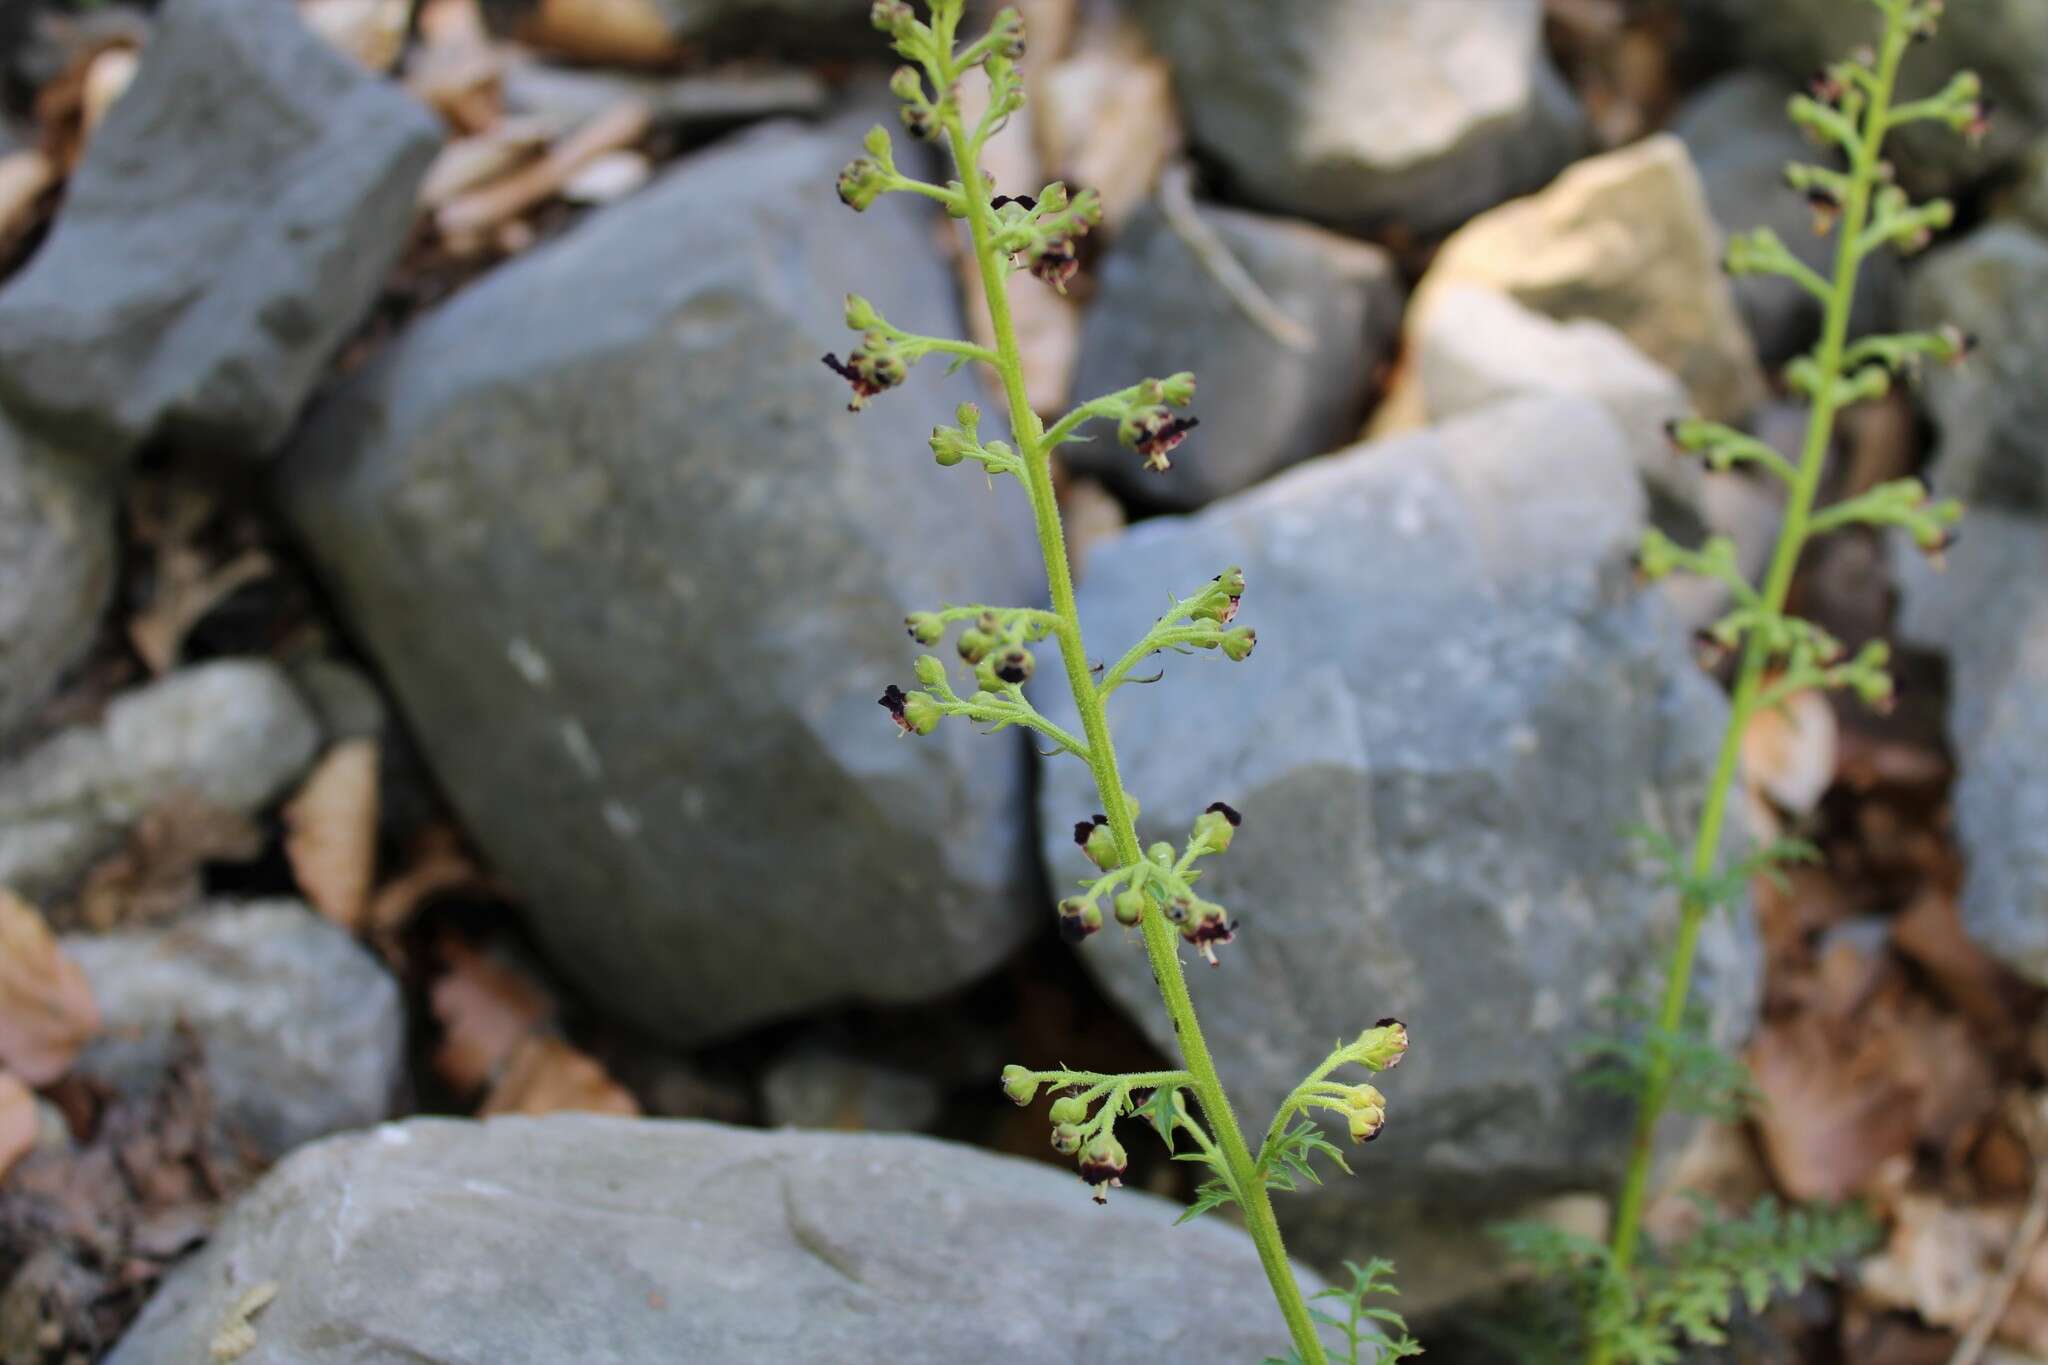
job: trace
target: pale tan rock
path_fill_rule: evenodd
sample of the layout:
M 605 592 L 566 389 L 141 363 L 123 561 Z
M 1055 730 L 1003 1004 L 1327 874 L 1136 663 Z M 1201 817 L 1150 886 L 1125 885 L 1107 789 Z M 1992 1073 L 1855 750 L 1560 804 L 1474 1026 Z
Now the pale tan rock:
M 1663 134 L 1632 146 L 1579 162 L 1541 192 L 1482 214 L 1448 239 L 1418 287 L 1406 325 L 1411 339 L 1427 326 L 1432 306 L 1450 284 L 1477 284 L 1501 290 L 1531 309 L 1561 320 L 1589 318 L 1607 323 L 1680 378 L 1703 416 L 1737 421 L 1763 400 L 1765 390 L 1758 362 L 1719 264 L 1720 244 L 1696 171 L 1681 141 Z

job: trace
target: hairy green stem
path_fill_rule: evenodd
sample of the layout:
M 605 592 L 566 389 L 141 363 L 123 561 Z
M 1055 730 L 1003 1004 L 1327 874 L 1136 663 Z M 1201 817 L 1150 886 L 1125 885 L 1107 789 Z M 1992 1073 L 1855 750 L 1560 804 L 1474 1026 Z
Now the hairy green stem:
M 963 189 L 967 221 L 996 345 L 996 368 L 1005 389 L 1012 429 L 1023 462 L 1063 665 L 1081 721 L 1090 766 L 1121 857 L 1127 865 L 1144 856 L 1124 794 L 1102 702 L 1087 662 L 1065 541 L 1050 473 L 1050 444 L 1029 402 L 1007 291 L 1009 263 L 994 246 L 990 195 L 978 169 L 978 146 L 966 136 L 957 109 L 949 106 L 943 120 Z M 1142 916 L 1141 931 L 1152 972 L 1172 1022 L 1195 1094 L 1222 1155 L 1259 1256 L 1298 1353 L 1307 1365 L 1326 1365 L 1327 1358 L 1285 1252 L 1276 1217 L 1200 1029 L 1179 960 L 1176 933 L 1156 903 Z
M 1802 552 L 1813 531 L 1811 516 L 1823 474 L 1840 401 L 1837 382 L 1843 371 L 1847 331 L 1858 270 L 1867 246 L 1861 241 L 1879 168 L 1880 149 L 1888 126 L 1888 102 L 1909 37 L 1890 12 L 1875 80 L 1849 170 L 1849 183 L 1816 362 L 1819 378 L 1800 459 L 1762 594 L 1762 610 L 1771 617 L 1783 611 Z M 1730 702 L 1730 711 L 1691 855 L 1693 878 L 1702 880 L 1714 869 L 1734 785 L 1743 732 L 1759 706 L 1768 651 L 1759 632 L 1749 632 Z M 1625 1277 L 1637 1253 L 1650 1178 L 1656 1128 L 1670 1096 L 1674 1063 L 1668 1044 L 1653 1052 L 1635 1125 L 1629 1161 L 1610 1244 L 1613 1271 Z M 1710 906 L 1696 895 L 1685 898 L 1658 1019 L 1659 1037 L 1674 1038 L 1683 1024 L 1699 937 Z M 1609 1365 L 1611 1345 L 1596 1340 L 1589 1356 L 1592 1365 Z

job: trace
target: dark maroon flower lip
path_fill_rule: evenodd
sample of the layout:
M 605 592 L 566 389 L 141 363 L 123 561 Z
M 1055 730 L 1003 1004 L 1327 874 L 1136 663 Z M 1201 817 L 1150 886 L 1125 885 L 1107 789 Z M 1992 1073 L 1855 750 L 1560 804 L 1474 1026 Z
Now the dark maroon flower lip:
M 1233 828 L 1241 826 L 1242 818 L 1239 812 L 1226 803 L 1219 800 L 1210 804 L 1206 809 L 1206 813 L 1217 813 L 1223 815 Z
M 906 733 L 912 728 L 906 714 L 906 709 L 909 698 L 898 685 L 891 683 L 877 702 L 889 712 L 895 724 Z
M 1074 840 L 1077 845 L 1085 847 L 1095 829 L 1108 824 L 1107 816 L 1098 812 L 1090 819 L 1077 822 L 1074 827 Z

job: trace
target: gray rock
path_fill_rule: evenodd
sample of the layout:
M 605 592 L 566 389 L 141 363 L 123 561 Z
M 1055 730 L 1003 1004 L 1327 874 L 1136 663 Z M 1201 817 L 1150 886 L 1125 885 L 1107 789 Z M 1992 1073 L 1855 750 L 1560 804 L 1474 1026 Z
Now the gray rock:
M 0 883 L 33 901 L 60 896 L 151 807 L 171 799 L 190 799 L 251 814 L 282 794 L 310 763 L 319 743 L 319 724 L 280 669 L 267 661 L 225 660 L 189 668 L 116 698 L 99 726 L 71 728 L 47 740 L 0 770 Z
M 928 1129 L 938 1117 L 943 1099 L 931 1079 L 878 1063 L 805 1046 L 776 1061 L 762 1077 L 763 1114 L 769 1125 L 821 1129 L 916 1132 Z
M 1426 323 L 1441 291 L 1461 282 L 1499 289 L 1538 312 L 1560 319 L 1592 318 L 1616 327 L 1647 356 L 1679 376 L 1704 416 L 1739 422 L 1766 394 L 1753 345 L 1741 321 L 1720 264 L 1721 245 L 1697 175 L 1681 141 L 1664 134 L 1576 164 L 1540 193 L 1483 214 L 1446 240 L 1418 287 L 1405 324 L 1412 339 Z
M 1222 163 L 1243 199 L 1350 230 L 1402 223 L 1422 233 L 1441 232 L 1503 199 L 1537 188 L 1572 158 L 1584 144 L 1583 120 L 1542 51 L 1540 0 L 1301 0 L 1277 9 L 1229 0 L 1139 0 L 1136 12 L 1174 71 L 1176 89 L 1195 143 Z
M 1894 557 L 1902 599 L 1900 631 L 1905 638 L 1945 649 L 1949 653 L 1951 690 L 1949 730 L 1958 761 L 1954 816 L 1966 859 L 1961 911 L 1965 928 L 1985 948 L 2032 981 L 2048 986 L 2048 776 L 2040 757 L 2048 751 L 2048 522 L 1992 508 L 1973 507 L 1941 573 L 1904 543 Z
M 1931 480 L 1938 491 L 1978 504 L 1997 504 L 2038 513 L 2048 509 L 2048 388 L 2041 381 L 2048 368 L 2048 320 L 2038 303 L 2048 289 L 2048 240 L 2014 224 L 1995 224 L 1935 250 L 1913 274 L 1905 305 L 1905 325 L 1923 329 L 1951 323 L 1976 337 L 1978 347 L 1960 367 L 1933 367 L 1924 379 L 1923 394 L 1939 434 Z
M 567 129 L 604 114 L 626 99 L 644 101 L 658 125 L 677 129 L 780 115 L 814 114 L 823 110 L 831 97 L 828 85 L 808 71 L 740 71 L 654 76 L 609 69 L 555 65 L 535 60 L 508 61 L 502 76 L 504 100 L 510 112 L 535 116 Z
M 112 1365 L 201 1360 L 226 1311 L 257 1283 L 278 1284 L 241 1365 L 552 1365 L 574 1359 L 621 1365 L 779 1361 L 928 1363 L 997 1360 L 1033 1365 L 1247 1362 L 1284 1350 L 1286 1335 L 1248 1238 L 1216 1218 L 1174 1228 L 1178 1207 L 1141 1193 L 1117 1193 L 1099 1210 L 1069 1172 L 922 1138 L 758 1132 L 709 1124 L 563 1115 L 486 1121 L 414 1120 L 301 1150 L 240 1200 L 204 1251 L 176 1270 L 108 1361 Z
M 125 1093 L 148 1094 L 161 1079 L 175 1050 L 174 1030 L 182 1021 L 195 1033 L 220 1114 L 229 1126 L 273 1157 L 314 1139 L 386 1119 L 403 1076 L 404 1015 L 397 985 L 376 959 L 339 928 L 295 900 L 209 907 L 167 928 L 64 937 L 62 948 L 86 974 L 104 1029 L 74 1068 Z
M 425 110 L 305 29 L 291 6 L 231 0 L 168 0 L 134 81 L 89 144 L 50 239 L 0 295 L 0 397 L 66 446 L 120 456 L 164 428 L 258 453 L 282 438 L 333 351 L 371 303 L 413 220 L 413 195 L 440 138 Z
M 0 743 L 25 722 L 90 645 L 115 577 L 114 497 L 110 483 L 94 468 L 19 434 L 0 413 L 0 574 Z
M 1703 483 L 1699 462 L 1674 456 L 1665 424 L 1689 412 L 1689 400 L 1682 385 L 1669 371 L 1649 360 L 1615 329 L 1591 318 L 1560 322 L 1530 310 L 1502 292 L 1454 283 L 1437 296 L 1414 338 L 1409 373 L 1420 394 L 1422 420 L 1432 424 L 1482 410 L 1512 396 L 1564 394 L 1587 398 L 1605 409 L 1627 439 L 1627 449 L 1647 490 L 1699 519 Z
M 1068 447 L 1063 456 L 1077 469 L 1103 477 L 1127 497 L 1184 511 L 1243 489 L 1286 465 L 1353 440 L 1362 420 L 1376 366 L 1386 358 L 1398 333 L 1402 291 L 1390 258 L 1378 248 L 1300 223 L 1215 207 L 1202 207 L 1199 216 L 1277 307 L 1311 335 L 1307 352 L 1293 351 L 1244 312 L 1155 205 L 1147 205 L 1117 238 L 1085 322 L 1075 388 L 1084 400 L 1146 379 L 1191 369 L 1198 376 L 1201 425 L 1174 454 L 1174 467 L 1163 476 L 1146 471 L 1138 458 L 1108 437 Z
M 1894 133 L 1887 150 L 1917 192 L 1953 191 L 2017 154 L 2030 135 L 2048 127 L 2048 0 L 1971 0 L 1948 5 L 1934 40 L 1912 45 L 1901 69 L 1899 98 L 1909 99 L 1933 93 L 1960 69 L 1976 70 L 1997 107 L 1984 147 L 1971 149 L 1963 137 L 1936 123 L 1913 125 Z M 1875 7 L 1829 0 L 1684 0 L 1698 31 L 1748 61 L 1772 67 L 1788 80 L 1805 81 L 1824 65 L 1878 39 L 1883 23 Z
M 282 501 L 339 602 L 365 640 L 472 836 L 515 887 L 554 957 L 599 1000 L 684 1043 L 841 999 L 916 999 L 960 984 L 996 963 L 1028 931 L 1023 748 L 960 731 L 902 743 L 875 702 L 889 683 L 910 681 L 904 612 L 946 601 L 1026 602 L 1041 592 L 1035 549 L 1014 492 L 932 469 L 923 445 L 934 421 L 976 390 L 933 362 L 859 416 L 818 355 L 848 346 L 839 299 L 857 288 L 908 330 L 960 335 L 949 270 L 927 249 L 933 219 L 898 195 L 857 218 L 838 204 L 832 184 L 859 137 L 843 123 L 818 131 L 766 127 L 716 148 L 469 289 L 421 322 L 317 412 L 283 466 Z
M 1602 405 L 1622 432 L 1650 500 L 1651 520 L 1689 545 L 1712 531 L 1735 538 L 1746 572 L 1761 572 L 1774 542 L 1781 498 L 1772 487 L 1737 471 L 1716 473 L 1673 451 L 1665 423 L 1689 411 L 1689 399 L 1674 376 L 1645 357 L 1611 326 L 1587 318 L 1561 324 L 1525 308 L 1501 292 L 1454 284 L 1441 291 L 1415 339 L 1399 401 L 1413 405 L 1417 424 L 1439 422 L 1482 410 L 1509 397 L 1557 394 L 1583 397 Z M 1660 585 L 1682 622 L 1692 629 L 1710 623 L 1723 611 L 1729 590 L 1712 580 L 1677 575 Z
M 1695 816 L 1726 708 L 1692 663 L 1658 596 L 1635 589 L 1629 565 L 1645 512 L 1625 440 L 1605 413 L 1584 399 L 1518 399 L 1442 427 L 1318 460 L 1193 518 L 1148 520 L 1096 548 L 1080 606 L 1091 647 L 1112 658 L 1150 623 L 1162 593 L 1240 563 L 1250 583 L 1241 619 L 1259 631 L 1258 651 L 1240 667 L 1207 657 L 1167 662 L 1163 683 L 1119 692 L 1109 706 L 1126 784 L 1143 801 L 1145 838 L 1179 838 L 1202 807 L 1219 798 L 1241 810 L 1245 825 L 1202 889 L 1243 919 L 1220 971 L 1194 965 L 1190 985 L 1223 1076 L 1251 1114 L 1267 1113 L 1332 1041 L 1390 1014 L 1409 1023 L 1415 1046 L 1386 1084 L 1392 1121 L 1364 1159 L 1367 1176 L 1282 1204 L 1300 1254 L 1351 1256 L 1362 1243 L 1403 1263 L 1404 1302 L 1417 1309 L 1478 1288 L 1463 1263 L 1484 1223 L 1532 1198 L 1570 1190 L 1610 1190 L 1626 1154 L 1626 1107 L 1570 1083 L 1576 1040 L 1613 1024 L 1602 1002 L 1653 988 L 1677 906 L 1621 832 L 1642 823 L 1682 839 Z M 1702 945 L 1697 991 L 1723 1041 L 1744 1033 L 1757 999 L 1757 949 L 1747 923 L 1712 920 Z M 1174 1046 L 1142 953 L 1113 930 L 1085 946 L 1084 962 L 1164 1049 Z M 1046 868 L 1056 887 L 1083 871 L 1065 831 L 1098 803 L 1080 764 L 1051 762 L 1040 794 Z M 1041 688 L 1038 702 L 1059 720 L 1071 714 Z
M 1827 276 L 1832 274 L 1837 237 L 1816 234 L 1807 201 L 1784 183 L 1786 164 L 1815 161 L 1817 150 L 1785 115 L 1786 106 L 1796 87 L 1767 72 L 1748 70 L 1720 77 L 1687 100 L 1669 128 L 1682 139 L 1697 168 L 1709 209 L 1723 235 L 1769 226 L 1806 265 Z M 1821 322 L 1820 302 L 1798 286 L 1778 277 L 1744 276 L 1732 280 L 1735 299 L 1764 362 L 1775 365 L 1789 360 L 1816 340 Z M 1876 252 L 1862 263 L 1851 321 L 1852 336 L 1889 326 L 1903 276 L 1898 256 L 1891 252 Z

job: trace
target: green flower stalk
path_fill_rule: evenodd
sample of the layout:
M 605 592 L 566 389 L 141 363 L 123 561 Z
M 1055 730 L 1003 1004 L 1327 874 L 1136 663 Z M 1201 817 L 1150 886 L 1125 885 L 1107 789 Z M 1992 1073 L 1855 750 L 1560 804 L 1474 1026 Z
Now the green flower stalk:
M 1389 1019 L 1336 1048 L 1283 1105 L 1256 1154 L 1248 1144 L 1216 1071 L 1182 973 L 1183 944 L 1215 966 L 1239 928 L 1229 911 L 1197 894 L 1200 859 L 1225 853 L 1241 830 L 1239 812 L 1219 800 L 1198 818 L 1183 845 L 1140 842 L 1138 801 L 1124 787 L 1103 704 L 1146 660 L 1163 651 L 1210 651 L 1240 663 L 1252 654 L 1257 636 L 1236 620 L 1245 576 L 1231 567 L 1175 603 L 1130 650 L 1096 676 L 1082 633 L 1051 471 L 1052 454 L 1090 422 L 1103 421 L 1147 468 L 1163 473 L 1196 419 L 1185 412 L 1195 397 L 1194 375 L 1157 376 L 1087 402 L 1046 428 L 1028 402 L 1008 291 L 1016 271 L 1062 291 L 1080 267 L 1079 243 L 1102 214 L 1098 195 L 1054 183 L 1031 195 L 999 194 L 980 166 L 984 145 L 1025 102 L 1015 63 L 1025 50 L 1024 24 L 1013 9 L 1002 10 L 979 40 L 959 42 L 964 0 L 931 0 L 927 20 L 901 0 L 876 0 L 871 17 L 907 63 L 889 82 L 910 135 L 947 144 L 956 177 L 942 186 L 906 175 L 897 165 L 889 131 L 877 125 L 837 183 L 841 199 L 859 211 L 886 193 L 917 193 L 965 223 L 992 325 L 993 347 L 905 333 L 858 295 L 847 300 L 846 321 L 861 337 L 848 359 L 824 359 L 852 387 L 852 409 L 905 382 L 911 367 L 932 354 L 988 366 L 1004 390 L 1012 443 L 982 439 L 973 403 L 931 434 L 930 451 L 939 466 L 977 465 L 990 477 L 1009 475 L 1025 490 L 1043 559 L 1049 609 L 969 605 L 914 612 L 904 624 L 917 644 L 935 648 L 949 635 L 975 686 L 963 696 L 935 653 L 915 661 L 916 692 L 891 685 L 879 701 L 906 737 L 926 735 L 950 718 L 962 716 L 993 731 L 1023 726 L 1048 747 L 1089 765 L 1102 810 L 1076 820 L 1075 844 L 1095 873 L 1056 907 L 1060 933 L 1076 944 L 1101 932 L 1109 918 L 1137 933 L 1178 1038 L 1185 1069 L 1124 1075 L 1008 1067 L 1001 1080 L 1006 1094 L 1020 1105 L 1051 1094 L 1052 1145 L 1076 1163 L 1098 1201 L 1120 1182 L 1128 1159 L 1114 1128 L 1126 1117 L 1143 1117 L 1178 1159 L 1204 1163 L 1211 1173 L 1188 1217 L 1227 1202 L 1239 1206 L 1302 1365 L 1328 1361 L 1319 1325 L 1342 1334 L 1341 1359 L 1355 1363 L 1414 1353 L 1397 1314 L 1360 1305 L 1364 1296 L 1391 1292 L 1383 1262 L 1356 1272 L 1352 1290 L 1328 1291 L 1352 1306 L 1349 1322 L 1308 1306 L 1292 1273 L 1268 1191 L 1317 1182 L 1310 1157 L 1343 1158 L 1306 1113 L 1319 1108 L 1340 1118 L 1355 1141 L 1371 1140 L 1387 1121 L 1387 1099 L 1376 1087 L 1330 1079 L 1343 1066 L 1384 1072 L 1407 1048 L 1406 1028 Z M 1076 735 L 1039 712 L 1022 689 L 1037 668 L 1031 645 L 1053 639 L 1080 720 Z M 989 85 L 985 111 L 970 128 L 957 95 L 960 81 L 977 72 Z
M 1937 121 L 1975 138 L 1982 135 L 1986 109 L 1976 77 L 1965 72 L 1929 99 L 1895 104 L 1894 87 L 1902 59 L 1913 42 L 1932 33 L 1942 0 L 1869 0 L 1884 21 L 1879 45 L 1826 69 L 1789 107 L 1790 116 L 1843 164 L 1789 166 L 1787 183 L 1814 206 L 1816 230 L 1838 237 L 1832 276 L 1824 277 L 1800 261 L 1769 229 L 1737 236 L 1727 252 L 1731 272 L 1779 275 L 1814 295 L 1825 306 L 1821 336 L 1812 353 L 1790 364 L 1786 383 L 1811 405 L 1803 446 L 1796 465 L 1762 442 L 1726 426 L 1693 418 L 1671 424 L 1673 443 L 1717 469 L 1752 463 L 1783 483 L 1788 493 L 1782 528 L 1761 585 L 1751 584 L 1738 568 L 1733 543 L 1717 537 L 1690 551 L 1651 531 L 1637 561 L 1646 578 L 1687 571 L 1725 584 L 1734 606 L 1700 637 L 1707 660 L 1738 654 L 1728 721 L 1691 847 L 1659 847 L 1681 897 L 1680 923 L 1635 1086 L 1639 1101 L 1630 1158 L 1608 1246 L 1594 1253 L 1573 1251 L 1599 1278 L 1588 1356 L 1593 1365 L 1670 1359 L 1674 1339 L 1713 1342 L 1727 1310 L 1725 1287 L 1718 1311 L 1694 1313 L 1637 1264 L 1658 1122 L 1688 1086 L 1698 1050 L 1687 1045 L 1691 976 L 1700 930 L 1713 909 L 1741 900 L 1751 874 L 1813 850 L 1786 840 L 1728 869 L 1718 863 L 1743 733 L 1753 718 L 1805 690 L 1847 688 L 1868 704 L 1884 708 L 1893 696 L 1886 647 L 1875 641 L 1851 656 L 1825 630 L 1784 610 L 1801 553 L 1814 537 L 1852 525 L 1902 528 L 1927 553 L 1939 555 L 1962 511 L 1958 503 L 1932 500 L 1917 479 L 1893 481 L 1821 510 L 1815 507 L 1838 414 L 1847 406 L 1887 394 L 1895 376 L 1928 361 L 1959 362 L 1970 343 L 1954 330 L 1848 339 L 1848 322 L 1860 266 L 1879 250 L 1918 251 L 1953 217 L 1946 201 L 1912 204 L 1882 154 L 1887 135 L 1905 124 Z M 1809 1239 L 1787 1273 L 1823 1268 L 1830 1239 L 1799 1221 L 1800 1235 Z

